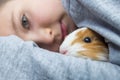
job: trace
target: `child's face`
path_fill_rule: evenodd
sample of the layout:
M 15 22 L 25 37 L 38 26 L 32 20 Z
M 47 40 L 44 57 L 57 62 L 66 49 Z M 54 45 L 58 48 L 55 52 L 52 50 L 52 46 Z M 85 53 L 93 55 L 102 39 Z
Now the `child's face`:
M 25 40 L 32 40 L 36 42 L 41 47 L 50 50 L 54 51 L 58 51 L 59 46 L 66 35 L 75 29 L 75 26 L 73 22 L 70 18 L 66 13 L 62 5 L 61 0 L 12 0 L 4 6 L 1 10 L 0 15 L 1 19 L 0 22 L 0 26 L 1 30 L 0 31 L 0 35 L 4 35 L 3 36 L 14 34 L 20 37 Z

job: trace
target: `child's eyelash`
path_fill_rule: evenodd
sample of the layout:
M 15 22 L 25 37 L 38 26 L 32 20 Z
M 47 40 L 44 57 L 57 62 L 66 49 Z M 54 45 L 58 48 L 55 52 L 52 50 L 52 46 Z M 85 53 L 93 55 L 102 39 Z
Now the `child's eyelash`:
M 30 24 L 28 19 L 25 14 L 23 14 L 21 20 L 21 26 L 22 24 L 23 28 L 28 29 L 30 28 Z

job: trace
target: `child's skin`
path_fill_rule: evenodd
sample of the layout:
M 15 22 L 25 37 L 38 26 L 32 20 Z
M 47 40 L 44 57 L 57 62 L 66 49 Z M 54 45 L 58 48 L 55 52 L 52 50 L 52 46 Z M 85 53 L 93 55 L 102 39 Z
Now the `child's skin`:
M 0 8 L 0 36 L 4 36 L 13 35 L 13 34 L 18 36 L 24 40 L 32 40 L 36 42 L 40 47 L 53 51 L 58 51 L 59 46 L 63 40 L 65 36 L 66 35 L 72 31 L 76 29 L 76 28 L 73 22 L 70 18 L 66 13 L 62 5 L 61 0 L 11 0 L 6 3 L 1 7 Z M 62 29 L 60 28 L 63 27 Z M 61 26 L 62 25 L 64 26 Z M 63 30 L 65 31 L 62 31 Z

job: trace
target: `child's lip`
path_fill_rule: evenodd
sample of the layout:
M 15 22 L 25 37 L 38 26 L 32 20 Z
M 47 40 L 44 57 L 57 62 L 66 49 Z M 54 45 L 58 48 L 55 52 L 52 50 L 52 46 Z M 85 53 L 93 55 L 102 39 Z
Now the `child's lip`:
M 62 22 L 60 22 L 61 29 L 62 35 L 62 40 L 64 40 L 67 34 L 67 26 Z

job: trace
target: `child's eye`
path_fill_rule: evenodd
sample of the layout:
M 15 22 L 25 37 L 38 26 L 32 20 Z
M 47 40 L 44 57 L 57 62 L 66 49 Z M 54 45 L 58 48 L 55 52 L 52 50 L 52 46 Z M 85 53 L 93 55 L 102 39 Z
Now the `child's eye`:
M 90 37 L 85 37 L 84 40 L 84 42 L 88 43 L 92 43 L 90 42 L 92 41 Z
M 30 28 L 30 25 L 28 20 L 26 16 L 24 15 L 23 14 L 21 21 L 21 26 L 22 24 L 23 28 L 28 29 Z

